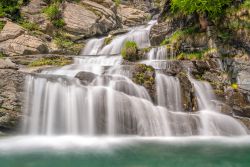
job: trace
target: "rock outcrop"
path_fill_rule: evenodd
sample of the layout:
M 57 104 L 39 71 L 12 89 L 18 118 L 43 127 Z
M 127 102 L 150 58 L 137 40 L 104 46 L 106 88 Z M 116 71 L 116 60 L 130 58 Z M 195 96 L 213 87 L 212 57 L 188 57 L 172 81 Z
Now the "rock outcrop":
M 0 131 L 3 132 L 13 131 L 16 127 L 18 123 L 20 115 L 21 115 L 22 97 L 23 88 L 24 84 L 24 74 L 20 72 L 17 70 L 17 66 L 8 59 L 0 59 Z
M 0 34 L 0 51 L 7 55 L 13 56 L 16 55 L 23 55 L 32 54 L 47 53 L 48 49 L 45 43 L 40 39 L 36 37 L 26 34 L 25 33 L 24 29 L 22 28 L 18 25 L 11 22 L 7 22 Z
M 141 10 L 133 8 L 129 6 L 125 5 L 119 5 L 118 10 L 117 9 L 119 16 L 120 14 L 123 25 L 130 26 L 134 26 L 136 25 L 145 23 L 145 21 L 147 21 L 150 15 L 151 14 L 148 14 Z
M 101 35 L 106 33 L 118 27 L 119 23 L 115 14 L 112 10 L 105 7 L 97 3 L 86 0 L 80 2 L 80 4 L 70 3 L 65 3 L 64 5 L 63 18 L 65 21 L 66 25 L 64 29 L 69 32 L 73 34 L 83 35 L 84 37 L 88 37 L 96 35 Z

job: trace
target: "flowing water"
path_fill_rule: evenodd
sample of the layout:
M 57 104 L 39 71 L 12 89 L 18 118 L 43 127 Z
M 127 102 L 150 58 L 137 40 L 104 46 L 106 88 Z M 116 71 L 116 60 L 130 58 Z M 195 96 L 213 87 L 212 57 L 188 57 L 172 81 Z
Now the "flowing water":
M 135 41 L 140 48 L 150 47 L 149 34 L 150 28 L 157 22 L 152 21 L 146 26 L 142 26 L 131 29 L 128 33 L 115 37 L 110 44 L 104 46 L 104 38 L 90 40 L 82 51 L 82 55 L 75 57 L 72 65 L 45 70 L 38 74 L 29 74 L 26 79 L 26 101 L 24 115 L 24 119 L 22 123 L 22 136 L 0 139 L 0 166 L 7 166 L 37 166 L 109 166 L 188 166 L 219 166 L 229 166 L 245 166 L 250 164 L 246 154 L 250 153 L 247 132 L 244 126 L 233 118 L 219 113 L 214 105 L 215 98 L 211 86 L 207 83 L 194 80 L 190 76 L 190 80 L 194 86 L 199 108 L 198 112 L 188 113 L 183 111 L 181 87 L 179 79 L 162 73 L 163 69 L 169 68 L 174 55 L 169 47 L 152 48 L 149 52 L 147 60 L 140 62 L 153 66 L 156 70 L 156 102 L 154 102 L 145 88 L 134 83 L 131 79 L 131 73 L 129 65 L 122 65 L 122 59 L 120 53 L 123 44 L 128 40 Z M 235 136 L 230 138 L 224 137 L 210 137 L 213 136 Z M 241 142 L 240 146 L 236 145 L 235 140 Z M 238 151 L 237 158 L 231 155 Z

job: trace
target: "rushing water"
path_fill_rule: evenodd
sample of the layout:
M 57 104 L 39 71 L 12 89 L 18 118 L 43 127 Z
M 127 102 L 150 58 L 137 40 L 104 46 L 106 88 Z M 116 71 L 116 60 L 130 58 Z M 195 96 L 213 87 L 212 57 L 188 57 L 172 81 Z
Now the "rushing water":
M 173 52 L 167 47 L 152 48 L 149 52 L 147 59 L 141 62 L 152 66 L 156 69 L 156 102 L 154 102 L 145 88 L 134 83 L 131 79 L 131 73 L 129 65 L 122 65 L 122 59 L 120 53 L 123 44 L 128 40 L 134 40 L 140 48 L 150 47 L 149 36 L 150 29 L 155 22 L 150 22 L 148 26 L 143 26 L 132 29 L 128 33 L 115 37 L 110 44 L 104 46 L 104 38 L 90 40 L 80 56 L 74 58 L 74 63 L 60 68 L 47 69 L 38 74 L 30 74 L 26 79 L 26 101 L 24 114 L 25 118 L 22 123 L 22 136 L 0 139 L 0 166 L 6 167 L 29 166 L 35 167 L 58 166 L 62 167 L 75 166 L 102 166 L 113 167 L 126 166 L 130 167 L 139 166 L 157 166 L 172 167 L 184 166 L 189 167 L 202 166 L 207 167 L 214 166 L 227 167 L 250 166 L 250 161 L 247 156 L 250 152 L 250 145 L 245 127 L 233 118 L 222 114 L 216 110 L 214 101 L 216 100 L 211 87 L 208 83 L 194 80 L 190 75 L 190 80 L 194 86 L 199 108 L 198 112 L 188 113 L 183 111 L 181 88 L 179 79 L 173 76 L 168 76 L 162 73 L 163 69 L 170 68 L 171 61 L 174 57 Z M 230 138 L 214 136 L 235 136 Z
M 114 136 L 127 135 L 154 136 L 182 136 L 205 135 L 224 135 L 228 136 L 243 135 L 247 134 L 245 129 L 239 122 L 232 118 L 213 111 L 212 102 L 215 98 L 213 96 L 212 90 L 209 84 L 205 82 L 201 82 L 190 79 L 195 88 L 200 111 L 195 113 L 184 113 L 182 107 L 182 97 L 180 84 L 178 78 L 162 74 L 159 69 L 156 74 L 156 95 L 157 105 L 155 105 L 145 88 L 132 82 L 130 75 L 126 67 L 121 65 L 122 60 L 119 54 L 124 43 L 128 40 L 133 40 L 142 48 L 150 46 L 149 37 L 149 33 L 151 26 L 156 22 L 150 22 L 147 26 L 143 26 L 132 29 L 126 34 L 120 35 L 114 38 L 110 44 L 103 46 L 104 38 L 90 40 L 83 51 L 87 56 L 80 56 L 75 58 L 74 64 L 55 69 L 44 70 L 41 74 L 31 75 L 26 78 L 27 101 L 25 113 L 27 116 L 23 123 L 23 133 L 31 135 L 87 135 L 91 136 L 102 135 Z M 148 54 L 148 60 L 142 62 L 162 69 L 162 62 L 170 63 L 173 56 L 170 47 L 163 46 L 151 49 Z M 83 81 L 78 80 L 75 76 L 83 71 Z

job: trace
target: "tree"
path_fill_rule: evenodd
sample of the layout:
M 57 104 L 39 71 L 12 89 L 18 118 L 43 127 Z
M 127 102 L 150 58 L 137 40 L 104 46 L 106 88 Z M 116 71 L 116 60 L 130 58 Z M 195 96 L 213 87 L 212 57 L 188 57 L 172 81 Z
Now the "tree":
M 27 4 L 28 2 L 28 0 L 0 0 L 0 17 L 7 17 L 13 20 L 17 20 L 20 16 L 20 11 L 19 9 L 22 4 Z
M 226 7 L 233 1 L 231 0 L 171 0 L 171 8 L 172 12 L 180 11 L 181 13 L 186 14 L 190 14 L 197 13 L 199 16 L 199 20 L 201 27 L 201 29 L 206 29 L 208 25 L 208 21 L 207 18 L 212 19 L 214 19 L 222 14 L 225 8 Z

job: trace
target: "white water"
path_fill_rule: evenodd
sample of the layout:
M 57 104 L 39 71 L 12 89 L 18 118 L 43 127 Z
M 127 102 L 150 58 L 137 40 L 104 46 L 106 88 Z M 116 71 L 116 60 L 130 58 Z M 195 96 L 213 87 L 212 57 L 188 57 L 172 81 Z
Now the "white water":
M 195 86 L 201 111 L 194 113 L 186 113 L 182 111 L 181 91 L 179 80 L 171 76 L 167 76 L 158 72 L 156 73 L 157 96 L 157 102 L 159 106 L 154 105 L 148 93 L 144 87 L 135 84 L 129 78 L 130 74 L 121 64 L 122 60 L 119 54 L 122 47 L 126 40 L 133 40 L 141 47 L 146 47 L 150 46 L 149 39 L 149 32 L 153 22 L 146 26 L 138 27 L 132 30 L 128 33 L 117 37 L 108 45 L 102 48 L 104 39 L 91 39 L 82 53 L 87 55 L 76 57 L 73 65 L 69 65 L 58 69 L 46 70 L 41 74 L 28 76 L 26 80 L 26 97 L 27 101 L 25 113 L 26 117 L 23 123 L 23 129 L 24 133 L 32 135 L 73 135 L 90 136 L 105 135 L 112 136 L 129 135 L 152 136 L 174 136 L 213 135 L 224 135 L 229 136 L 246 135 L 246 130 L 234 119 L 216 112 L 205 112 L 202 110 L 210 110 L 210 99 L 211 93 L 205 93 L 207 87 L 193 80 Z M 169 57 L 167 53 L 158 48 L 155 56 L 151 53 L 146 63 L 150 64 L 155 61 L 164 62 Z M 73 77 L 82 71 L 93 73 L 94 79 L 86 85 L 82 85 L 80 81 Z M 88 80 L 87 76 L 82 80 Z M 159 62 L 155 64 L 159 67 Z M 115 56 L 110 54 L 118 54 Z

